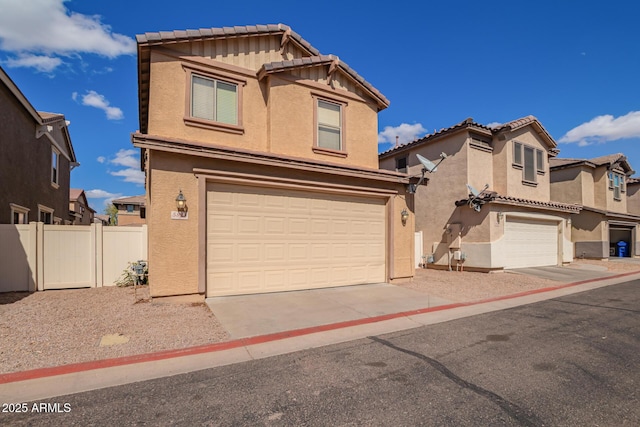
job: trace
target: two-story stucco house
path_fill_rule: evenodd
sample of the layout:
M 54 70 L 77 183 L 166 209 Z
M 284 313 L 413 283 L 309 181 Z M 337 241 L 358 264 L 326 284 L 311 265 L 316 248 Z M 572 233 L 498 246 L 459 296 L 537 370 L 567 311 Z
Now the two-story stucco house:
M 146 224 L 146 196 L 143 195 L 129 197 L 119 198 L 112 201 L 117 210 L 117 218 L 116 225 L 121 226 L 134 226 Z
M 632 196 L 627 197 L 627 181 L 634 172 L 623 154 L 613 154 L 591 159 L 567 159 L 557 158 L 551 160 L 551 196 L 553 200 L 579 204 L 584 206 L 579 215 L 572 215 L 572 239 L 575 243 L 575 256 L 601 259 L 619 255 L 628 256 L 640 255 L 638 243 L 637 227 L 640 222 L 640 212 L 634 212 L 635 188 L 631 190 Z M 619 242 L 623 242 L 626 249 L 619 253 L 617 246 Z
M 433 173 L 426 173 L 425 184 L 418 186 L 414 196 L 415 229 L 423 235 L 423 253 L 428 266 L 438 268 L 462 268 L 484 271 L 533 266 L 558 265 L 572 261 L 573 255 L 569 222 L 570 214 L 580 211 L 577 205 L 550 201 L 550 184 L 549 159 L 557 154 L 556 143 L 535 117 L 529 116 L 492 128 L 479 124 L 470 119 L 380 154 L 380 168 L 407 171 L 414 177 L 420 177 L 422 167 L 415 154 L 435 161 L 443 151 L 448 156 Z M 470 193 L 467 183 L 481 194 L 475 198 Z
M 80 189 L 74 189 L 70 189 L 69 212 L 71 219 L 71 225 L 89 225 L 94 223 L 94 218 L 96 211 L 89 206 L 84 190 Z
M 70 191 L 70 171 L 73 167 L 78 166 L 64 115 L 37 111 L 1 67 L 0 69 L 0 121 L 2 125 L 2 135 L 0 142 L 0 224 L 22 224 L 39 221 L 49 224 L 69 224 L 71 220 L 69 213 Z
M 390 281 L 413 276 L 413 218 L 403 223 L 401 214 L 406 208 L 406 174 L 378 170 L 377 145 L 377 113 L 389 105 L 387 98 L 336 56 L 324 55 L 287 26 L 280 24 L 153 33 L 138 36 L 138 58 L 140 131 L 132 135 L 133 144 L 142 150 L 147 192 L 146 211 L 149 239 L 149 279 L 152 297 L 188 294 L 220 296 L 307 289 Z

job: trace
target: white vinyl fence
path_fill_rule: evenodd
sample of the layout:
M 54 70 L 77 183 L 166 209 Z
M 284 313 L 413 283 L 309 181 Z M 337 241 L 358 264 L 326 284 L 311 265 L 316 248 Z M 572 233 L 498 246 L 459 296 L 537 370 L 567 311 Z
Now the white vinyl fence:
M 48 225 L 41 223 L 33 223 L 26 225 L 0 225 L 0 292 L 110 286 L 115 284 L 130 262 L 147 259 L 147 226 L 135 227 L 104 227 L 100 224 L 85 226 Z

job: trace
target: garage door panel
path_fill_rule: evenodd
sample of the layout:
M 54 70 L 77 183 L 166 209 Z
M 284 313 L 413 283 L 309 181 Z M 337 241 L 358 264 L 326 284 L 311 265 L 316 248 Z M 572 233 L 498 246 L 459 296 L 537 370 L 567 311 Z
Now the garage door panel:
M 558 259 L 558 227 L 557 222 L 522 219 L 509 219 L 505 223 L 505 233 L 504 237 L 505 241 L 507 258 L 506 259 L 505 268 L 518 268 L 553 265 L 557 265 Z
M 381 282 L 385 280 L 385 204 L 383 199 L 362 199 L 345 196 L 278 189 L 261 188 L 223 184 L 210 184 L 207 193 L 207 296 L 229 295 L 325 287 L 364 283 Z M 246 213 L 249 206 L 253 212 Z

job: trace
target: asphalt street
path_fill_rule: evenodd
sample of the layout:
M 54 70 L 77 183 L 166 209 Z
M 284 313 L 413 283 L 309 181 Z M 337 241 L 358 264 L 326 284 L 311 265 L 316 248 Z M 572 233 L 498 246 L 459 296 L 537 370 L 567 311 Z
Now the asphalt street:
M 510 425 L 539 426 L 603 426 L 640 425 L 640 281 L 634 281 L 533 304 L 396 333 L 300 352 L 181 375 L 62 397 L 43 402 L 24 402 L 28 411 L 21 413 L 0 412 L 0 425 L 322 425 L 378 425 L 479 426 Z

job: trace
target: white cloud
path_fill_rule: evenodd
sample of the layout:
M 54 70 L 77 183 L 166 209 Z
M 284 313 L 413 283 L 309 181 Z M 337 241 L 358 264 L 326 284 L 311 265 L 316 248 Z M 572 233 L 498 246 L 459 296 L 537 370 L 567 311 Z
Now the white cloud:
M 62 60 L 59 58 L 42 55 L 36 55 L 25 53 L 21 53 L 15 58 L 8 58 L 4 63 L 10 68 L 34 68 L 40 72 L 49 73 L 56 69 L 60 65 L 62 64 Z
M 141 185 L 145 184 L 145 177 L 144 172 L 140 170 L 140 166 L 139 151 L 132 149 L 121 149 L 116 153 L 114 158 L 108 160 L 109 163 L 115 165 L 124 167 L 126 168 L 115 171 L 110 171 L 109 174 L 113 176 L 124 178 L 124 182 L 129 182 Z
M 100 163 L 104 163 L 106 160 L 107 159 L 103 156 L 98 156 L 96 160 Z
M 621 139 L 636 138 L 640 138 L 640 111 L 632 111 L 625 115 L 617 117 L 610 115 L 601 115 L 568 131 L 563 137 L 559 139 L 559 143 L 576 143 L 580 146 L 585 146 L 597 143 L 604 143 Z
M 498 127 L 502 125 L 504 123 L 496 122 L 491 122 L 485 125 L 488 126 L 486 127 L 493 128 Z
M 145 183 L 145 177 L 144 172 L 137 169 L 127 168 L 129 169 L 124 169 L 119 171 L 111 172 L 109 173 L 114 176 L 123 177 L 125 182 L 129 182 L 141 185 Z
M 119 193 L 111 193 L 101 189 L 94 189 L 86 191 L 85 192 L 86 198 L 95 199 L 111 198 L 111 199 L 120 197 L 122 195 Z
M 63 5 L 70 0 L 30 0 L 26 1 L 6 0 L 0 0 L 0 47 L 4 50 L 16 52 L 28 51 L 35 52 L 45 52 L 66 55 L 77 53 L 92 53 L 112 58 L 127 54 L 136 54 L 136 44 L 133 39 L 121 34 L 113 33 L 110 26 L 102 23 L 99 15 L 90 16 L 70 11 Z
M 396 136 L 398 136 L 398 141 L 400 145 L 405 144 L 414 140 L 425 133 L 426 129 L 419 123 L 411 125 L 403 122 L 401 125 L 395 127 L 387 126 L 378 135 L 378 143 L 390 143 L 395 144 L 396 140 Z
M 124 117 L 123 113 L 121 109 L 117 107 L 112 107 L 107 99 L 102 95 L 90 89 L 86 94 L 82 95 L 82 105 L 94 107 L 103 110 L 106 114 L 108 120 L 120 120 Z M 77 94 L 75 91 L 72 95 L 72 97 L 75 101 L 77 98 Z

